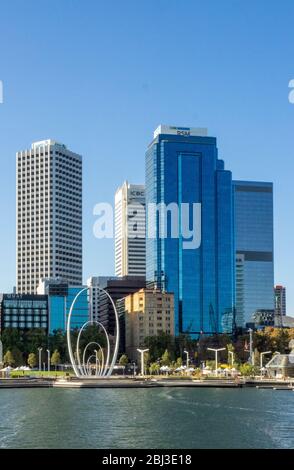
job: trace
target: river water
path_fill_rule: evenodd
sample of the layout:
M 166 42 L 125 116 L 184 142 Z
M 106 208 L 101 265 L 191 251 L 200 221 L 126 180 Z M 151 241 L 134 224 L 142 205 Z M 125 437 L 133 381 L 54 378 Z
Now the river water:
M 290 391 L 258 390 L 254 389 L 193 389 L 189 388 L 131 389 L 52 389 L 0 389 L 0 448 L 158 448 L 290 448 L 294 448 L 294 393 Z

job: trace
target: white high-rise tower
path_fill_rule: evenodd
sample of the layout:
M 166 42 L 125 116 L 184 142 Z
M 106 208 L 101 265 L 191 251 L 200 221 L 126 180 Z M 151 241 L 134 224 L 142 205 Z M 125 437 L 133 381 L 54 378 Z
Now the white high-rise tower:
M 17 293 L 35 293 L 40 279 L 44 277 L 65 278 L 71 285 L 82 285 L 82 157 L 68 150 L 65 145 L 52 140 L 45 140 L 31 144 L 31 149 L 18 152 L 16 156 L 17 162 L 16 174 L 17 182 L 16 206 L 17 212 Z
M 115 197 L 115 274 L 120 277 L 125 276 L 145 276 L 146 266 L 146 250 L 145 227 L 145 185 L 136 185 L 130 184 L 126 181 L 116 192 Z

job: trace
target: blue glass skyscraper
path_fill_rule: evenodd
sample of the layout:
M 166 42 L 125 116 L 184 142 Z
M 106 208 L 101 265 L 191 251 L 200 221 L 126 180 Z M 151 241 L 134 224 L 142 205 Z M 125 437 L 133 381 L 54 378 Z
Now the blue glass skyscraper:
M 274 310 L 274 252 L 273 229 L 273 184 L 268 182 L 234 181 L 235 233 L 236 263 L 236 318 L 237 326 L 243 326 L 247 323 L 252 322 L 252 316 L 256 310 Z
M 217 144 L 215 137 L 208 137 L 205 129 L 200 129 L 159 126 L 146 153 L 146 208 L 147 212 L 146 269 L 147 282 L 153 283 L 175 294 L 175 333 L 188 333 L 193 334 L 232 331 L 234 299 L 234 265 L 235 261 L 234 248 L 232 174 L 224 169 L 224 162 L 218 158 Z M 182 235 L 183 223 L 181 210 L 178 211 L 179 236 L 174 238 L 169 224 L 167 228 L 167 236 L 162 236 L 161 227 L 165 209 L 170 204 L 189 204 L 189 215 L 193 215 L 193 204 L 201 204 L 201 221 L 196 228 L 200 233 L 201 239 L 199 246 L 186 248 L 185 243 L 188 239 Z M 155 214 L 149 210 L 154 204 L 158 209 Z M 189 228 L 196 222 L 192 220 Z M 152 231 L 155 235 L 149 236 Z

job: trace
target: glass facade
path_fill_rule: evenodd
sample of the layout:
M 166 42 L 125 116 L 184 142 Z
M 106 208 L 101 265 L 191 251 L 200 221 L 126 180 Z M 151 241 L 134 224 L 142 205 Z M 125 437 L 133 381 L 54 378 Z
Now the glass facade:
M 49 311 L 50 313 L 49 332 L 52 333 L 56 330 L 66 330 L 68 316 L 72 303 L 77 295 L 85 286 L 70 287 L 66 287 L 66 289 L 54 289 L 55 285 L 50 286 L 49 295 Z M 89 303 L 88 292 L 84 291 L 77 300 L 74 307 L 71 322 L 71 329 L 80 328 L 86 322 L 89 320 Z
M 223 161 L 218 159 L 216 139 L 212 137 L 185 135 L 158 134 L 150 145 L 146 153 L 146 209 L 147 213 L 146 270 L 147 283 L 153 283 L 169 292 L 173 292 L 175 300 L 175 334 L 184 332 L 192 334 L 232 331 L 234 296 L 234 248 L 233 215 L 232 180 L 231 172 L 225 170 Z M 193 204 L 201 204 L 201 220 L 195 228 L 195 220 L 191 216 L 189 226 L 201 233 L 201 245 L 190 249 L 186 242 L 192 240 L 184 233 L 184 224 L 182 218 L 181 204 L 188 204 L 190 217 L 193 213 Z M 178 222 L 179 236 L 174 238 L 169 218 L 165 219 L 166 215 L 165 207 L 170 204 L 176 204 L 178 208 Z M 164 219 L 168 221 L 166 228 L 166 236 L 162 236 Z M 150 211 L 150 205 L 157 205 L 158 210 L 154 212 Z
M 236 304 L 237 322 L 237 326 L 245 326 L 246 323 L 252 322 L 252 317 L 256 310 L 270 310 L 274 309 L 274 258 L 273 235 L 273 183 L 242 181 L 233 181 L 234 193 L 236 256 L 237 272 L 239 272 L 242 264 L 242 276 L 236 277 L 236 298 L 243 301 Z

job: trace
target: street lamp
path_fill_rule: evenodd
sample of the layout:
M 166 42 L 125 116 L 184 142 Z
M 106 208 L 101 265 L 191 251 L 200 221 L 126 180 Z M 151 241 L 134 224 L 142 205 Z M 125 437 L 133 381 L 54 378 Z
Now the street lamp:
M 251 364 L 252 365 L 254 366 L 255 365 L 255 361 L 253 349 L 253 331 L 250 327 L 248 331 L 249 333 L 249 340 L 250 356 L 249 360 Z
M 184 352 L 187 356 L 186 364 L 187 370 L 189 366 L 189 352 L 186 350 L 184 350 Z
M 149 351 L 149 349 L 143 349 L 145 350 L 138 349 L 137 350 L 141 355 L 141 375 L 144 376 L 144 353 Z
M 263 356 L 269 354 L 271 354 L 271 351 L 268 351 L 260 353 L 260 366 L 261 374 L 262 376 L 263 361 Z
M 231 364 L 233 368 L 234 362 L 234 352 L 230 351 L 228 351 L 228 355 L 231 356 Z
M 50 351 L 51 350 L 47 349 L 48 357 L 48 372 L 50 372 Z
M 42 367 L 41 362 L 41 353 L 43 349 L 44 348 L 40 347 L 38 348 L 39 354 L 39 371 L 41 372 Z
M 96 377 L 98 374 L 98 351 L 96 349 L 94 350 L 95 354 L 96 366 Z
M 216 349 L 212 348 L 207 348 L 207 350 L 214 351 L 215 353 L 215 372 L 217 377 L 218 363 L 218 352 L 221 351 L 226 350 L 226 348 L 220 348 Z
M 0 341 L 0 366 L 2 369 L 3 365 L 3 345 L 1 339 Z

